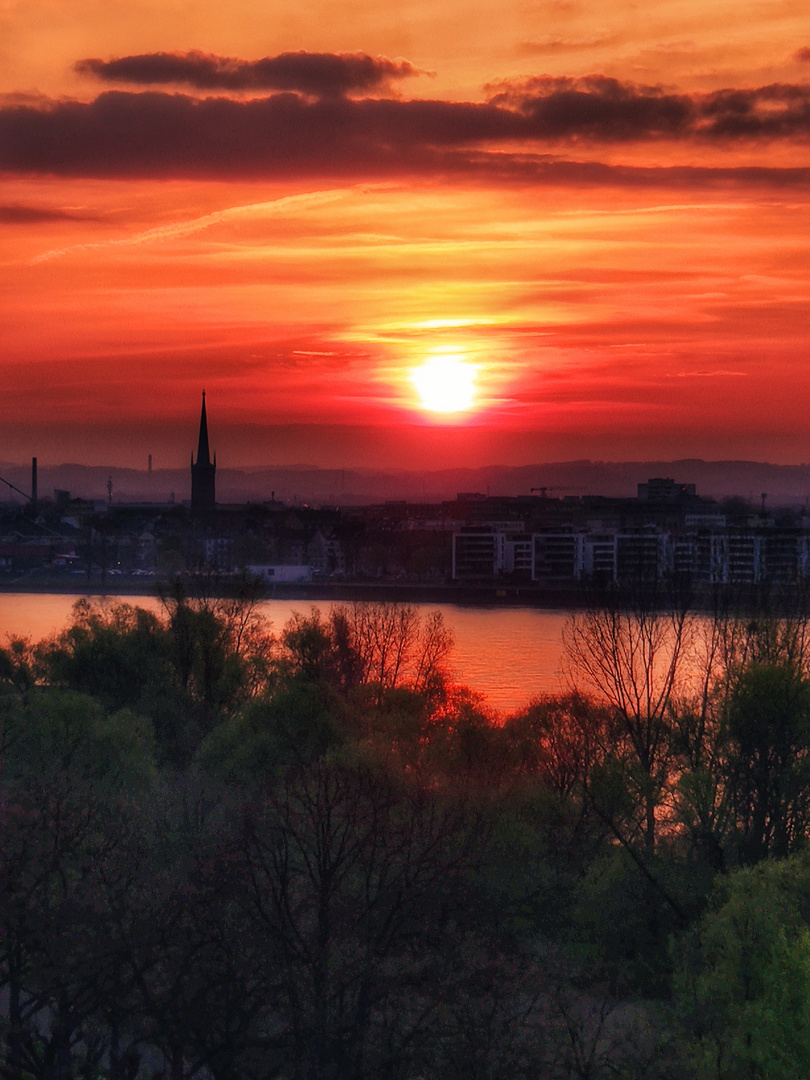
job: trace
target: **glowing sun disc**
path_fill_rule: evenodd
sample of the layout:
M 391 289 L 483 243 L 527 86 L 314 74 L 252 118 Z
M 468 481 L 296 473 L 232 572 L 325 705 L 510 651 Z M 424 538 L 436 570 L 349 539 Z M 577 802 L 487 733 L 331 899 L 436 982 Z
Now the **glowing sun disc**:
M 411 379 L 417 391 L 423 407 L 429 411 L 441 413 L 453 413 L 467 410 L 474 404 L 476 390 L 475 381 L 477 368 L 453 355 L 438 355 L 431 358 L 412 372 Z

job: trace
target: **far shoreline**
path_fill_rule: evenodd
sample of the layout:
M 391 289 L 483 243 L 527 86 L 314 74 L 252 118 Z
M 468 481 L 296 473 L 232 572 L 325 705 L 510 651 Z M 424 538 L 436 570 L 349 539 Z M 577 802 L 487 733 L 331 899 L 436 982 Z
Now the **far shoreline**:
M 391 603 L 428 605 L 435 604 L 491 610 L 515 608 L 575 612 L 621 603 L 621 593 L 603 593 L 592 583 L 539 583 L 528 581 L 431 582 L 385 581 L 339 581 L 332 579 L 316 579 L 311 582 L 262 584 L 259 600 L 301 601 L 311 604 Z M 696 585 L 686 609 L 708 615 L 718 610 L 748 616 L 764 610 L 773 615 L 809 615 L 810 595 L 797 593 L 781 584 Z M 123 574 L 92 578 L 42 574 L 0 580 L 0 595 L 17 594 L 112 598 L 125 596 L 159 599 L 158 589 L 171 583 L 166 579 Z M 224 574 L 220 579 L 223 596 L 234 595 L 227 585 L 235 578 Z M 661 611 L 668 609 L 665 586 L 658 594 Z M 193 597 L 193 577 L 183 575 L 181 582 L 188 580 L 192 587 L 188 593 Z
M 283 583 L 266 586 L 261 595 L 262 600 L 297 600 L 332 603 L 385 602 L 389 603 L 448 604 L 486 608 L 511 607 L 528 607 L 544 609 L 582 608 L 588 602 L 581 589 L 540 587 L 530 582 L 488 583 L 346 582 L 318 580 L 306 583 Z M 155 598 L 160 584 L 167 584 L 166 580 L 121 574 L 113 578 L 74 579 L 42 576 L 18 578 L 0 582 L 0 594 L 47 594 L 92 597 L 140 596 Z

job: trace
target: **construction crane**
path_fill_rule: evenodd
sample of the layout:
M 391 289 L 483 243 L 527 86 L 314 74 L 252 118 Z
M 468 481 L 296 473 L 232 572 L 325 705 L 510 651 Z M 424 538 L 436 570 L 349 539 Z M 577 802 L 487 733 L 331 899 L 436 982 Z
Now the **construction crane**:
M 14 491 L 25 498 L 26 500 L 31 501 L 33 497 L 26 492 L 23 491 L 14 484 L 4 478 L 0 477 L 0 483 L 6 485 L 9 489 Z
M 10 490 L 17 493 L 27 500 L 35 507 L 37 503 L 37 457 L 32 457 L 32 468 L 31 495 L 22 490 L 13 483 L 3 477 L 0 477 L 0 483 L 5 484 Z

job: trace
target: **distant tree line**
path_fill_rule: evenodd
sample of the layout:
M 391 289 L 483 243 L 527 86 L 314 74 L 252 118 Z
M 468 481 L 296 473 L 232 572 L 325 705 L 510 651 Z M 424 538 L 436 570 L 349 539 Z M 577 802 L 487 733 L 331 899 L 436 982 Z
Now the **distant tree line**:
M 159 615 L 124 604 L 77 603 L 69 628 L 46 642 L 12 640 L 0 652 L 0 1028 L 3 1080 L 186 1080 L 468 1080 L 796 1080 L 810 1075 L 810 624 L 801 602 L 696 614 L 682 597 L 661 597 L 652 585 L 602 593 L 565 627 L 569 692 L 537 699 L 505 720 L 451 677 L 452 634 L 439 615 L 396 604 L 359 604 L 296 615 L 283 629 L 267 626 L 252 582 L 226 599 L 214 582 L 163 588 Z

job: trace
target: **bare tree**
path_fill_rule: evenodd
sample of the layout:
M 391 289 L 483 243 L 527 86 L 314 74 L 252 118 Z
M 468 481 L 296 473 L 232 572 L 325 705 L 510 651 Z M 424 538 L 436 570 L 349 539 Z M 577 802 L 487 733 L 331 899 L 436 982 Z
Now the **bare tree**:
M 371 769 L 323 765 L 290 774 L 264 805 L 247 811 L 235 869 L 244 885 L 239 891 L 243 921 L 266 946 L 266 962 L 277 973 L 279 986 L 272 1026 L 286 1041 L 285 1057 L 293 1075 L 304 1080 L 359 1080 L 366 1075 L 386 1075 L 381 1061 L 377 1072 L 368 1057 L 388 1041 L 383 1030 L 393 1002 L 400 1002 L 397 1021 L 401 1054 L 414 1026 L 423 1024 L 436 1004 L 422 992 L 437 964 L 452 963 L 453 915 L 459 916 L 465 893 L 460 879 L 481 854 L 485 842 L 480 822 L 471 827 L 460 811 L 445 807 L 421 789 L 393 786 Z
M 573 689 L 591 695 L 608 706 L 612 714 L 611 751 L 626 767 L 625 776 L 633 788 L 641 810 L 644 847 L 650 854 L 655 848 L 657 828 L 656 814 L 669 776 L 671 749 L 670 709 L 692 641 L 693 621 L 685 604 L 662 605 L 654 589 L 604 592 L 600 603 L 570 617 L 563 630 L 568 679 Z
M 414 606 L 395 603 L 357 603 L 346 612 L 355 650 L 361 662 L 364 682 L 377 684 L 382 691 L 406 684 L 419 692 L 430 690 L 444 677 L 447 658 L 452 648 L 452 635 L 445 625 L 440 612 L 433 612 L 423 618 Z
M 416 607 L 397 603 L 379 602 L 334 607 L 325 618 L 316 607 L 308 616 L 295 613 L 282 632 L 279 666 L 309 678 L 322 678 L 344 691 L 361 686 L 376 688 L 378 704 L 388 691 L 404 687 L 434 699 L 443 695 L 447 678 L 447 662 L 453 646 L 452 635 L 438 610 L 422 616 Z

